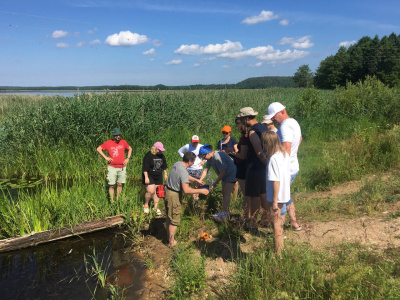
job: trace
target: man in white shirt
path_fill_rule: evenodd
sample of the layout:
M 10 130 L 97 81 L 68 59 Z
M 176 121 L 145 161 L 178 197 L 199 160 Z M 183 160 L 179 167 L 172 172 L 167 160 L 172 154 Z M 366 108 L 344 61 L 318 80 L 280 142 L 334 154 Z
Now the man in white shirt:
M 297 156 L 298 149 L 302 141 L 301 128 L 297 121 L 289 116 L 286 110 L 285 106 L 278 102 L 274 102 L 269 105 L 266 118 L 274 121 L 280 124 L 279 129 L 277 133 L 281 141 L 284 148 L 289 155 L 290 159 L 289 163 L 290 167 L 291 183 L 293 182 L 299 171 L 299 164 Z M 297 222 L 295 212 L 295 208 L 294 203 L 291 198 L 290 201 L 286 204 L 286 208 L 288 212 L 291 219 L 291 223 L 293 230 L 301 230 L 301 226 Z
M 191 137 L 191 143 L 183 146 L 178 150 L 178 154 L 183 158 L 183 157 L 186 152 L 193 152 L 196 156 L 196 160 L 195 158 L 194 164 L 188 167 L 187 170 L 190 176 L 196 179 L 200 179 L 203 170 L 203 166 L 204 162 L 199 157 L 199 151 L 200 149 L 203 145 L 199 143 L 199 138 L 196 134 Z M 199 194 L 193 194 L 193 198 L 196 202 L 199 198 Z M 198 185 L 196 182 L 195 186 L 197 189 Z

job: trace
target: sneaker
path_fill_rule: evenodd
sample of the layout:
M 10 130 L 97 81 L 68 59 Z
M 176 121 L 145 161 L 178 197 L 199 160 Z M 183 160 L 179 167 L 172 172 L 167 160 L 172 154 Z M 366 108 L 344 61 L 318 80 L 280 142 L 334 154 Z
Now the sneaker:
M 296 228 L 292 227 L 293 231 L 298 231 L 302 230 L 302 227 L 300 226 Z
M 150 212 L 149 207 L 144 207 L 143 211 L 144 209 L 144 214 L 149 214 Z
M 214 214 L 211 216 L 215 219 L 214 220 L 218 222 L 229 221 L 230 217 L 230 213 L 228 212 L 222 212 Z
M 157 216 L 161 216 L 162 214 L 161 210 L 159 209 L 154 209 L 154 211 Z

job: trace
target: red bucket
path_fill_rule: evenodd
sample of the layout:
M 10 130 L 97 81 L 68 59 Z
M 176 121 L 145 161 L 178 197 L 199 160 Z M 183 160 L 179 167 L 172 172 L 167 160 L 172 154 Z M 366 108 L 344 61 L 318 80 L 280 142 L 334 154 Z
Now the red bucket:
M 165 198 L 165 186 L 163 185 L 159 185 L 161 186 L 157 186 L 156 191 L 157 196 L 160 198 Z

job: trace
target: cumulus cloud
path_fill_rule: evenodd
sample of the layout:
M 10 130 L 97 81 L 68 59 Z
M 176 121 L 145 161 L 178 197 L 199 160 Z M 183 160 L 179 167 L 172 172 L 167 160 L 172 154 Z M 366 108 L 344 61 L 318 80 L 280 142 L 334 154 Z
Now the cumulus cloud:
M 289 21 L 287 19 L 283 19 L 278 23 L 282 26 L 286 26 L 289 25 Z
M 150 55 L 155 54 L 155 50 L 156 49 L 152 48 L 146 51 L 142 52 L 143 55 Z
M 56 46 L 58 48 L 67 48 L 70 46 L 66 43 L 57 43 Z
M 200 65 L 200 63 L 196 63 L 192 66 L 195 67 L 199 67 Z
M 231 68 L 230 67 L 229 65 L 223 65 L 222 68 L 227 69 Z
M 259 62 L 253 65 L 256 67 L 259 67 L 263 65 L 263 62 Z
M 154 58 L 150 58 L 149 61 L 152 62 L 156 60 Z
M 242 46 L 240 42 L 232 42 L 228 40 L 226 40 L 224 44 L 210 44 L 206 46 L 201 46 L 197 44 L 187 45 L 181 45 L 180 48 L 174 51 L 175 54 L 192 55 L 211 55 L 228 52 L 233 52 L 242 50 Z
M 167 65 L 177 65 L 182 63 L 182 60 L 180 59 L 174 59 L 169 62 L 165 63 Z
M 279 16 L 274 14 L 272 11 L 265 11 L 263 10 L 259 15 L 255 16 L 251 16 L 245 19 L 240 23 L 248 25 L 253 25 L 258 23 L 270 21 L 275 19 L 279 18 Z
M 85 45 L 85 42 L 80 42 L 76 44 L 76 47 L 81 47 Z
M 353 41 L 345 41 L 340 43 L 339 46 L 340 47 L 345 46 L 343 47 L 348 47 L 357 43 L 354 39 Z
M 129 31 L 122 31 L 118 34 L 116 33 L 107 37 L 104 43 L 110 46 L 125 46 L 125 47 L 137 45 L 150 42 L 151 40 L 145 35 L 140 35 L 136 33 L 133 33 Z
M 242 51 L 240 51 L 229 53 L 222 53 L 217 56 L 223 58 L 236 59 L 242 59 L 246 57 L 255 57 L 269 53 L 271 53 L 275 50 L 272 46 L 268 45 L 269 46 L 261 46 Z
M 305 49 L 310 48 L 314 46 L 314 44 L 310 42 L 311 36 L 305 36 L 303 37 L 297 38 L 293 38 L 285 37 L 281 39 L 278 43 L 280 45 L 291 44 L 291 48 L 292 47 L 296 49 Z
M 55 39 L 62 38 L 68 35 L 68 32 L 66 31 L 60 30 L 56 30 L 52 33 L 51 37 Z
M 91 41 L 88 43 L 91 45 L 101 44 L 101 41 L 98 39 L 95 40 Z
M 284 51 L 277 50 L 271 53 L 266 54 L 258 56 L 257 59 L 261 61 L 272 63 L 286 63 L 294 61 L 305 57 L 310 54 L 309 52 L 295 49 L 296 50 L 292 50 L 288 49 Z

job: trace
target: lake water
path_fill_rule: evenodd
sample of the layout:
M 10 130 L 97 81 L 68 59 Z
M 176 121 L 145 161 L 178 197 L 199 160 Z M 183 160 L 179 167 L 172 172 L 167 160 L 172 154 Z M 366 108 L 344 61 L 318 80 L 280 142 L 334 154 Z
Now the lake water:
M 135 293 L 144 287 L 146 268 L 141 255 L 132 251 L 129 242 L 125 241 L 121 229 L 111 229 L 34 247 L 4 253 L 0 253 L 0 299 L 93 299 L 109 299 L 111 295 L 107 289 L 101 288 L 97 285 L 92 266 L 94 265 L 93 256 L 107 273 L 109 282 L 115 284 L 116 276 L 118 276 L 118 286 L 126 288 L 125 296 L 135 298 Z
M 88 93 L 93 93 L 91 94 L 98 93 L 106 93 L 102 91 L 93 91 L 95 92 L 89 91 L 27 91 L 25 92 L 0 92 L 0 95 L 35 95 L 52 96 L 57 95 L 67 97 L 73 97 L 74 95 Z

